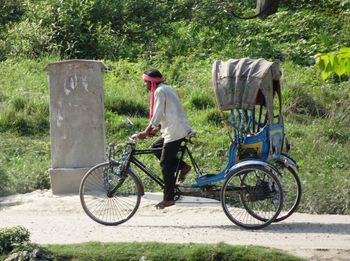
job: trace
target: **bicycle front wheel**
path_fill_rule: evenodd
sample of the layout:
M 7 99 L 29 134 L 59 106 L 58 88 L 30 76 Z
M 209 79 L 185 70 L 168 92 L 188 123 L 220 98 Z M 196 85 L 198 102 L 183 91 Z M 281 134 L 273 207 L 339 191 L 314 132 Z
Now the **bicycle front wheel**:
M 116 163 L 110 163 L 106 162 L 98 165 L 89 170 L 85 175 L 82 180 L 79 191 L 81 204 L 85 212 L 90 218 L 99 223 L 105 225 L 118 225 L 130 219 L 135 213 L 139 207 L 142 193 L 141 186 L 138 178 L 129 170 L 125 171 L 121 171 L 121 166 Z
M 246 166 L 238 171 L 228 176 L 221 190 L 221 201 L 224 212 L 231 221 L 237 225 L 246 229 L 259 229 L 267 226 L 276 219 L 283 207 L 283 192 L 281 184 L 276 176 L 270 171 L 261 166 Z

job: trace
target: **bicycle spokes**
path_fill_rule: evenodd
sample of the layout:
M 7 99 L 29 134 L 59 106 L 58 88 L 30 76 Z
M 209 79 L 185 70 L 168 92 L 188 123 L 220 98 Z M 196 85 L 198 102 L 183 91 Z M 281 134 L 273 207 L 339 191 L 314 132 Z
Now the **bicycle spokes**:
M 80 187 L 80 199 L 85 212 L 95 221 L 105 225 L 117 225 L 126 221 L 135 213 L 140 203 L 141 194 L 139 181 L 132 173 L 128 172 L 122 173 L 117 171 L 119 166 L 112 166 L 108 163 L 104 164 L 101 164 L 90 170 L 84 177 Z
M 262 168 L 258 168 L 250 167 L 228 177 L 222 189 L 221 196 L 222 205 L 226 215 L 227 215 L 232 222 L 242 227 L 252 229 L 256 229 L 264 227 L 271 223 L 277 216 L 282 209 L 283 197 L 281 186 L 277 178 L 270 172 Z

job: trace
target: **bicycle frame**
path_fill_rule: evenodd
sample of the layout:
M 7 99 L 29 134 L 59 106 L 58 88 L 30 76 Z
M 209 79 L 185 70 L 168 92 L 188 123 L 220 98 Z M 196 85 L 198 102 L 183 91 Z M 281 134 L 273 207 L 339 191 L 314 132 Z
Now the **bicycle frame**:
M 190 159 L 192 165 L 196 175 L 196 182 L 190 186 L 194 188 L 199 188 L 219 181 L 224 180 L 226 175 L 230 169 L 234 164 L 236 160 L 237 150 L 236 151 L 237 145 L 236 143 L 231 144 L 229 152 L 229 156 L 227 164 L 225 168 L 221 172 L 214 174 L 204 174 L 198 165 L 190 150 L 187 145 L 190 140 L 186 139 L 183 145 L 180 146 L 179 151 L 180 155 L 179 159 L 179 163 L 175 172 L 176 181 L 180 173 L 180 169 L 179 164 L 183 159 L 186 153 Z M 155 182 L 162 188 L 165 187 L 163 179 L 157 175 L 148 167 L 140 160 L 136 157 L 139 155 L 156 154 L 161 152 L 162 148 L 151 148 L 147 149 L 134 149 L 131 153 L 129 161 L 129 165 L 131 163 L 136 166 L 150 178 Z
M 201 187 L 209 185 L 209 184 L 224 180 L 226 175 L 230 169 L 235 163 L 237 155 L 237 151 L 238 145 L 237 143 L 233 143 L 230 145 L 228 161 L 225 168 L 220 172 L 215 174 L 207 174 L 196 178 L 196 183 L 191 185 L 193 187 L 197 188 Z
M 163 188 L 165 187 L 163 179 L 161 178 L 157 175 L 140 160 L 137 157 L 137 155 L 143 155 L 152 154 L 154 155 L 161 152 L 163 148 L 150 148 L 148 149 L 134 149 L 131 153 L 130 157 L 129 164 L 132 163 L 145 173 L 145 174 L 155 182 L 161 187 Z M 189 140 L 185 139 L 184 144 L 180 146 L 179 151 L 180 155 L 179 159 L 179 163 L 175 172 L 175 179 L 177 179 L 179 175 L 180 171 L 179 165 L 180 163 L 183 159 L 185 154 L 187 153 L 191 161 L 191 163 L 193 167 L 197 177 L 201 176 L 203 175 L 199 167 L 191 153 L 187 145 L 189 141 Z
M 130 157 L 130 163 L 128 164 L 132 163 L 138 167 L 140 169 L 149 177 L 154 181 L 160 186 L 163 188 L 165 187 L 163 179 L 162 179 L 157 175 L 149 168 L 142 162 L 134 156 L 140 155 L 153 154 L 155 155 L 157 152 L 161 152 L 162 148 L 155 148 L 153 149 L 135 149 L 132 153 Z

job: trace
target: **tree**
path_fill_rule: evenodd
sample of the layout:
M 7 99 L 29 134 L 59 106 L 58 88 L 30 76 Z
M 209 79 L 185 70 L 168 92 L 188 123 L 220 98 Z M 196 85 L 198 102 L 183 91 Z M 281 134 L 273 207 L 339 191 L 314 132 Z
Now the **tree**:
M 277 11 L 280 0 L 257 0 L 256 3 L 256 14 L 257 14 L 259 18 L 264 19 L 270 15 L 276 13 Z
M 14 21 L 18 21 L 24 13 L 25 11 L 23 5 L 23 1 L 21 0 L 3 0 L 0 2 L 2 2 L 0 6 L 0 26 L 6 25 L 8 23 Z

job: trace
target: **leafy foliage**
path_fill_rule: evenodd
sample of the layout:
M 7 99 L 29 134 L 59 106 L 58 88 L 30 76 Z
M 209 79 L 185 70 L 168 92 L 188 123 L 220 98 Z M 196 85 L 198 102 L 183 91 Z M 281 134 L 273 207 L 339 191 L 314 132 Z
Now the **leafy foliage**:
M 28 260 L 41 260 L 43 261 L 48 260 L 52 260 L 52 256 L 50 252 L 37 244 L 30 242 L 30 234 L 29 230 L 22 226 L 16 226 L 14 227 L 10 227 L 0 228 L 0 256 L 7 256 L 6 259 L 7 261 Z
M 12 3 L 7 1 L 2 14 L 4 18 L 4 29 L 0 36 L 0 58 L 4 60 L 10 57 L 22 57 L 33 58 L 54 53 L 63 58 L 109 59 L 114 60 L 122 58 L 135 61 L 140 57 L 152 61 L 156 60 L 173 59 L 179 56 L 191 56 L 201 59 L 218 56 L 227 58 L 249 56 L 253 58 L 261 57 L 284 60 L 292 60 L 300 64 L 313 64 L 315 52 L 329 52 L 347 44 L 350 36 L 349 5 L 343 1 L 328 0 L 324 1 L 306 0 L 281 1 L 279 12 L 265 20 L 239 20 L 232 14 L 256 1 L 220 1 L 216 0 L 194 1 L 189 0 L 173 1 L 162 1 L 130 0 L 124 1 L 102 0 L 74 0 L 70 1 L 52 0 L 28 0 L 24 2 L 17 0 Z M 11 9 L 17 15 L 8 17 L 6 10 Z
M 338 77 L 346 76 L 350 76 L 350 50 L 349 46 L 348 48 L 342 47 L 344 48 L 340 48 L 339 52 L 336 53 L 332 52 L 333 53 L 317 54 L 316 56 L 317 60 L 317 64 L 320 68 L 322 71 L 322 78 L 325 80 L 331 76 L 334 72 Z
M 17 246 L 24 243 L 29 241 L 30 233 L 27 229 L 22 226 L 15 226 L 17 227 L 5 228 L 0 228 L 0 254 L 5 254 L 10 252 Z
M 49 251 L 37 244 L 30 242 L 26 242 L 24 243 L 19 245 L 14 248 L 6 259 L 6 261 L 16 261 L 20 260 L 27 261 L 35 260 L 46 261 L 53 260 L 53 256 L 52 255 Z
M 22 0 L 3 0 L 1 1 L 0 10 L 0 28 L 5 25 L 11 22 L 15 22 L 20 20 L 21 16 L 25 13 L 23 2 Z

